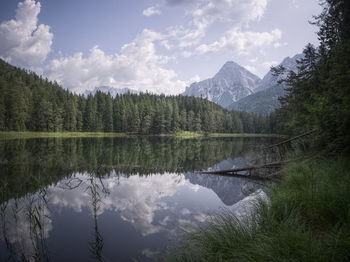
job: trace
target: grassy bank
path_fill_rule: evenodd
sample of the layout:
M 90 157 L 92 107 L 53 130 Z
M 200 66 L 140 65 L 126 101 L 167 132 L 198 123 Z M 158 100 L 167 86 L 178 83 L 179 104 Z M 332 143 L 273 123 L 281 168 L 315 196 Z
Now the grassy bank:
M 291 164 L 284 169 L 281 183 L 270 192 L 271 201 L 269 206 L 263 203 L 258 206 L 256 216 L 250 224 L 238 222 L 232 214 L 228 213 L 214 216 L 209 225 L 199 229 L 189 235 L 184 244 L 164 259 L 168 261 L 238 261 L 242 262 L 269 261 L 315 261 L 320 262 L 339 261 L 349 261 L 350 255 L 350 157 L 330 160 L 321 159 Z
M 210 133 L 209 132 L 208 137 L 283 137 L 282 135 L 274 134 L 265 134 L 251 133 L 253 134 L 247 133 Z
M 194 132 L 188 131 L 181 131 L 179 132 L 174 133 L 176 134 L 172 134 L 169 136 L 174 136 L 176 138 L 184 139 L 199 138 L 204 136 L 203 133 Z
M 28 131 L 24 132 L 0 132 L 0 139 L 8 139 L 29 138 L 55 138 L 86 137 L 119 137 L 126 136 L 126 134 L 120 133 L 115 133 L 93 132 L 33 132 Z
M 0 132 L 0 139 L 7 139 L 30 138 L 62 138 L 85 137 L 124 137 L 130 135 L 126 133 L 88 132 L 33 132 L 29 131 L 23 132 L 14 132 Z M 181 131 L 173 134 L 164 134 L 158 136 L 166 136 L 173 137 L 181 139 L 185 139 L 207 137 L 273 137 L 279 135 L 267 134 L 239 134 L 217 133 L 211 133 L 207 134 L 198 132 L 185 131 Z M 133 136 L 137 136 L 137 134 L 129 134 Z
M 170 136 L 174 136 L 177 138 L 191 138 L 210 137 L 216 138 L 225 137 L 279 137 L 282 135 L 272 134 L 261 134 L 251 133 L 253 134 L 245 133 L 206 133 L 198 132 L 184 131 L 180 131 L 182 132 L 178 132 Z

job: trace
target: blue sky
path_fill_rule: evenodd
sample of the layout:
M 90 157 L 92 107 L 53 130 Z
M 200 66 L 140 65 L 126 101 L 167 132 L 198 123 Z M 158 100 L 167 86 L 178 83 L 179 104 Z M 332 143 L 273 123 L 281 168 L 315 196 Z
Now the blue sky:
M 138 0 L 43 0 L 39 1 L 29 0 L 20 1 L 2 0 L 0 4 L 0 57 L 14 65 L 30 69 L 58 82 L 64 87 L 76 92 L 82 92 L 97 86 L 106 85 L 117 88 L 128 88 L 156 93 L 177 94 L 183 91 L 192 82 L 212 77 L 226 61 L 233 60 L 262 78 L 272 65 L 276 65 L 286 57 L 300 53 L 305 45 L 310 42 L 317 45 L 316 28 L 308 23 L 312 16 L 319 14 L 321 9 L 317 0 Z

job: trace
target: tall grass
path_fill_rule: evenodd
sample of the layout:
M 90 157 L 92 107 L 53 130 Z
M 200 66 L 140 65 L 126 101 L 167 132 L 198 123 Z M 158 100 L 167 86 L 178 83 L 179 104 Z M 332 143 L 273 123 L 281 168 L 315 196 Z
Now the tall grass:
M 350 261 L 350 158 L 344 157 L 333 160 L 321 159 L 290 164 L 283 171 L 283 177 L 280 183 L 270 192 L 270 204 L 260 203 L 255 216 L 249 221 L 239 222 L 232 213 L 216 214 L 207 226 L 200 228 L 189 234 L 183 244 L 168 254 L 163 260 L 170 261 L 238 261 L 242 262 L 269 261 L 315 261 L 320 262 L 339 261 Z

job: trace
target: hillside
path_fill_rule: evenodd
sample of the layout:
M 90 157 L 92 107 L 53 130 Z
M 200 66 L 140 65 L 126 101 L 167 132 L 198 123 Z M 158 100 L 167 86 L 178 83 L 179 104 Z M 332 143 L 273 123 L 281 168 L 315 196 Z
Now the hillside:
M 279 98 L 286 95 L 286 91 L 287 85 L 278 83 L 278 81 L 285 78 L 288 72 L 292 71 L 295 72 L 297 71 L 297 60 L 301 59 L 304 55 L 298 54 L 291 58 L 289 57 L 285 58 L 279 66 L 283 66 L 286 70 L 286 73 L 277 76 L 273 75 L 271 70 L 267 73 L 256 89 L 257 92 L 243 98 L 231 104 L 228 108 L 232 110 L 244 111 L 248 112 L 252 112 L 264 115 L 267 115 L 279 108 L 280 106 Z
M 126 94 L 113 97 L 100 91 L 86 96 L 74 94 L 62 88 L 56 83 L 50 82 L 35 74 L 12 66 L 1 60 L 0 65 L 0 115 L 0 131 L 48 131 L 52 132 L 69 131 L 112 132 L 126 132 L 140 134 L 152 134 L 171 133 L 179 131 L 215 132 L 252 133 L 269 132 L 269 126 L 268 119 L 263 119 L 254 115 L 228 111 L 205 99 L 185 96 L 171 96 L 144 94 Z

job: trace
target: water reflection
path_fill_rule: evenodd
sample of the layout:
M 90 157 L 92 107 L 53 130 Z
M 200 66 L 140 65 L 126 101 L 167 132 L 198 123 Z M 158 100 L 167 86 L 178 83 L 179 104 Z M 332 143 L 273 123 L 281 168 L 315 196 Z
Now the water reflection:
M 48 237 L 52 227 L 50 212 L 47 206 L 46 193 L 42 191 L 35 194 L 29 195 L 19 199 L 11 200 L 5 203 L 1 204 L 1 222 L 0 239 L 5 243 L 7 250 L 7 261 L 15 261 L 19 260 L 24 261 L 49 261 L 49 254 L 46 242 L 46 238 Z
M 183 232 L 205 221 L 207 215 L 224 207 L 229 207 L 244 197 L 242 189 L 250 183 L 242 179 L 198 174 L 190 171 L 197 169 L 218 168 L 228 168 L 246 164 L 247 159 L 243 157 L 251 152 L 256 146 L 269 141 L 246 139 L 192 140 L 183 141 L 164 139 L 158 140 L 130 139 L 34 139 L 28 140 L 0 141 L 1 181 L 1 202 L 0 261 L 129 261 L 133 259 L 147 261 L 170 245 L 176 242 Z

